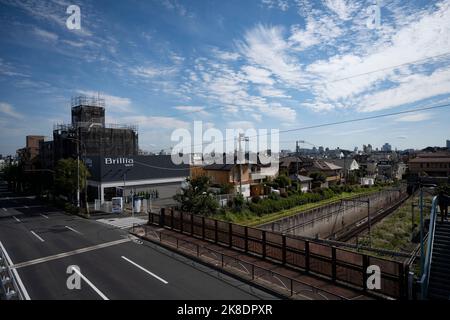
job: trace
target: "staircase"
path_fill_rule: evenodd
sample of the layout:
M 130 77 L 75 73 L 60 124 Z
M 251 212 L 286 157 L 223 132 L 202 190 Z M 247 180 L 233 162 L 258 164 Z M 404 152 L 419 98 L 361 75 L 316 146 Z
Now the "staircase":
M 428 288 L 428 299 L 433 300 L 450 300 L 450 222 L 441 222 L 439 218 L 439 221 L 436 221 L 431 263 Z

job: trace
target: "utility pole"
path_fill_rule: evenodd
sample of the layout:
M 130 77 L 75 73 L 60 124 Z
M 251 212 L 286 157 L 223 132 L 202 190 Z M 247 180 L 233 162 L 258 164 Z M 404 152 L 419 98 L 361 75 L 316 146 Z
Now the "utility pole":
M 241 133 L 239 134 L 238 143 L 238 147 L 239 149 L 238 154 L 238 158 L 240 158 L 242 153 L 241 141 L 248 141 L 248 137 L 245 137 L 243 133 Z M 242 164 L 240 159 L 239 162 L 239 192 L 242 196 Z M 245 161 L 245 152 L 244 154 L 243 161 Z
M 420 263 L 421 261 L 420 267 L 421 265 L 421 274 L 423 273 L 425 261 L 424 242 L 424 228 L 423 209 L 423 186 L 421 182 L 419 187 L 420 189 L 419 203 L 420 211 L 420 240 L 421 256 Z
M 80 160 L 80 141 L 81 140 L 77 139 L 77 208 L 80 208 L 80 164 L 79 166 Z
M 372 243 L 371 238 L 371 224 L 370 207 L 370 199 L 367 200 L 368 210 L 368 228 L 369 242 L 369 246 L 370 248 Z

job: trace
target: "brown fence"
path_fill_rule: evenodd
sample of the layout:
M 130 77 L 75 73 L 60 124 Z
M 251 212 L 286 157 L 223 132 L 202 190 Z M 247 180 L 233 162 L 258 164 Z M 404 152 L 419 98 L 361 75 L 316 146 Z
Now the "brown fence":
M 178 211 L 161 209 L 161 213 L 149 213 L 149 223 L 154 224 L 201 239 L 258 256 L 283 265 L 321 276 L 334 282 L 368 291 L 367 286 L 367 268 L 371 265 L 379 265 L 381 272 L 381 289 L 372 292 L 395 298 L 406 298 L 406 291 L 408 269 L 406 265 L 400 262 L 383 259 L 335 247 L 330 245 L 303 239 L 296 238 L 281 234 L 208 218 Z

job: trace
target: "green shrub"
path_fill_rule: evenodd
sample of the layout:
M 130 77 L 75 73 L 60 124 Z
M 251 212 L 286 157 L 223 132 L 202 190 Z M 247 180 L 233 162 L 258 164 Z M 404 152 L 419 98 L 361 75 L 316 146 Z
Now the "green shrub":
M 252 197 L 251 201 L 253 202 L 251 203 L 259 203 L 261 200 L 260 196 L 256 196 Z

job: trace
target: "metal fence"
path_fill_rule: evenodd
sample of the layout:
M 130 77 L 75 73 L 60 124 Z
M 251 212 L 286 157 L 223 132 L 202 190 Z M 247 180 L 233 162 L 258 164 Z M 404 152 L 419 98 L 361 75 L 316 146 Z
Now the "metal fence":
M 244 261 L 238 257 L 240 255 L 233 256 L 196 243 L 190 242 L 160 231 L 152 230 L 148 230 L 148 227 L 140 225 L 134 225 L 132 231 L 137 234 L 157 240 L 162 243 L 166 243 L 175 248 L 187 252 L 196 257 L 237 275 L 247 280 L 270 288 L 286 296 L 294 298 L 312 300 L 346 300 L 347 298 L 331 292 L 327 290 L 314 287 L 302 281 L 262 267 L 250 262 Z
M 4 248 L 2 243 L 0 242 L 0 295 L 0 300 L 4 299 L 9 300 L 24 300 L 28 298 L 21 290 L 17 282 L 16 277 L 16 273 L 15 269 L 11 269 L 11 262 Z
M 149 224 L 157 225 L 204 240 L 266 259 L 279 264 L 319 276 L 334 282 L 373 293 L 395 298 L 405 298 L 406 294 L 408 267 L 405 263 L 380 258 L 335 247 L 331 245 L 272 232 L 235 224 L 179 211 L 161 209 L 160 213 L 149 213 Z M 375 291 L 367 289 L 367 268 L 372 265 L 377 265 L 381 271 L 381 289 Z

